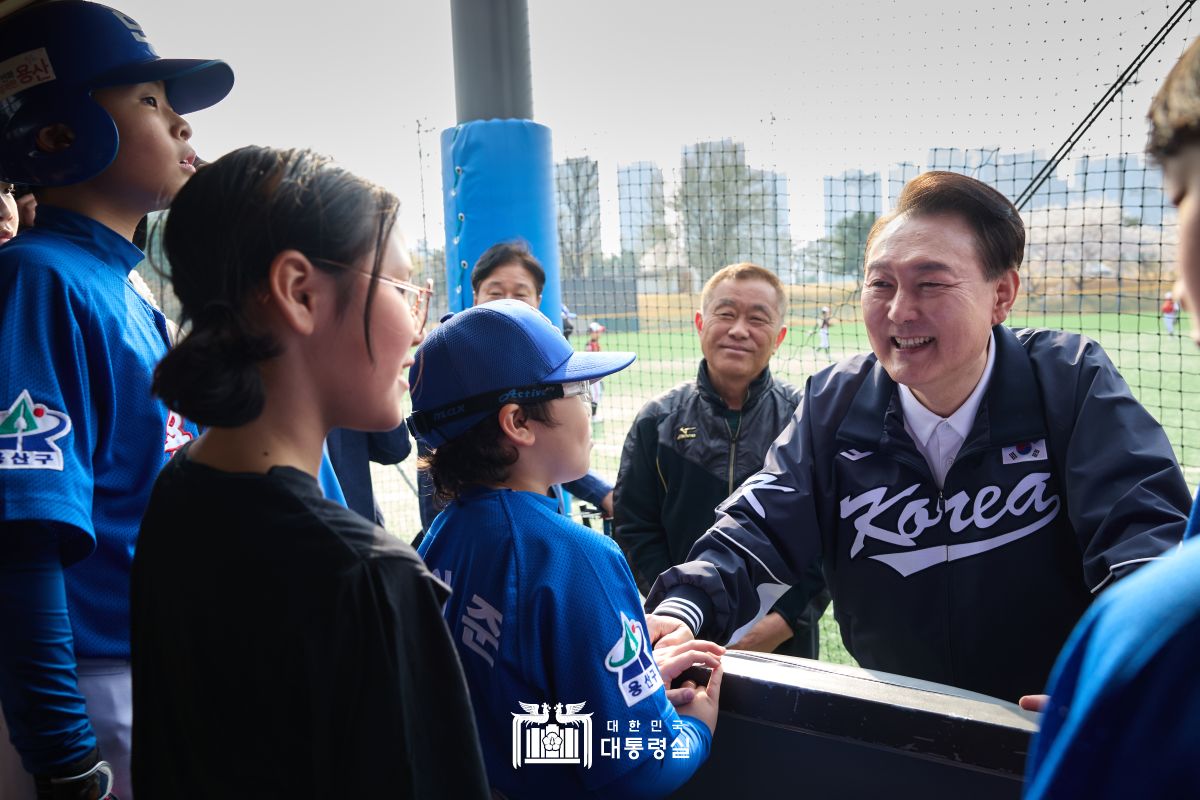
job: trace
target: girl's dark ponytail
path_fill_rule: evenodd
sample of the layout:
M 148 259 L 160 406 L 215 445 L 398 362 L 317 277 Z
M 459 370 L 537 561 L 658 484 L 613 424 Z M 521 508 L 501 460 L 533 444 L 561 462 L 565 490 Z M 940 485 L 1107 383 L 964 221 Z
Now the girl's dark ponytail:
M 264 408 L 265 397 L 258 363 L 278 354 L 279 348 L 267 335 L 247 333 L 236 311 L 225 304 L 217 303 L 209 306 L 198 315 L 191 330 L 158 365 L 154 373 L 153 390 L 171 408 L 189 419 L 206 426 L 237 427 L 258 418 Z

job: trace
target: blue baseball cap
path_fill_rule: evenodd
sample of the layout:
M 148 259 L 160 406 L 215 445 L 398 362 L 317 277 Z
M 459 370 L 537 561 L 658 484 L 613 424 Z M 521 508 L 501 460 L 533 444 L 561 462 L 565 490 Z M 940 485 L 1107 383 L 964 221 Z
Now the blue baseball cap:
M 118 132 L 110 116 L 92 97 L 93 90 L 162 80 L 170 106 L 181 115 L 212 106 L 227 95 L 235 82 L 232 70 L 224 61 L 209 59 L 164 59 L 157 54 L 139 23 L 114 8 L 80 0 L 58 0 L 25 8 L 0 22 L 0 177 L 7 181 L 36 186 L 57 186 L 80 182 L 98 174 L 111 163 L 118 149 Z M 70 148 L 54 154 L 40 152 L 34 141 L 40 129 L 54 123 L 66 123 L 77 136 Z
M 561 384 L 597 379 L 628 367 L 637 358 L 633 352 L 576 352 L 556 325 L 538 310 L 518 300 L 506 299 L 484 303 L 453 315 L 428 335 L 417 351 L 409 376 L 413 413 L 407 420 L 412 435 L 432 449 L 458 437 L 508 402 L 538 402 L 561 397 Z

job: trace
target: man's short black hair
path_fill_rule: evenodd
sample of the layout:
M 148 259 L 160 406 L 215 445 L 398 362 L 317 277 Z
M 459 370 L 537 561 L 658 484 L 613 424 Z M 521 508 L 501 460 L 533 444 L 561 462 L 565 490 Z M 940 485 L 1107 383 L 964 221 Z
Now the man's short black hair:
M 528 271 L 533 278 L 538 295 L 542 293 L 546 281 L 545 271 L 526 243 L 520 240 L 497 243 L 483 253 L 477 261 L 472 272 L 471 281 L 473 293 L 477 295 L 481 285 L 496 268 L 517 262 Z
M 892 220 L 907 214 L 915 216 L 956 215 L 965 220 L 974 235 L 986 280 L 998 280 L 1008 269 L 1018 269 L 1023 260 L 1025 245 L 1024 223 L 1017 209 L 1005 195 L 982 181 L 957 173 L 945 171 L 929 171 L 919 175 L 905 185 L 893 211 L 878 218 L 872 226 L 866 241 L 866 253 L 870 252 L 873 242 Z

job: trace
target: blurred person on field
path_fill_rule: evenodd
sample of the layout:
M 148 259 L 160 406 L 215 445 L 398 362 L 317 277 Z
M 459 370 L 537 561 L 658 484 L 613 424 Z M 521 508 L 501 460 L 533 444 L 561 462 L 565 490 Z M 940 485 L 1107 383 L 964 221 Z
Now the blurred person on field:
M 589 338 L 585 348 L 589 352 L 602 352 L 601 336 L 608 329 L 602 324 L 593 320 L 588 326 Z M 599 411 L 599 407 L 603 394 L 603 380 L 592 381 L 591 388 L 592 422 L 599 422 L 603 421 Z
M 818 349 L 823 350 L 828 357 L 830 354 L 830 347 L 829 332 L 833 322 L 831 315 L 831 309 L 827 306 L 822 306 L 817 325 L 818 340 L 819 342 Z
M 1177 321 L 1179 312 L 1179 305 L 1175 302 L 1172 291 L 1164 294 L 1164 301 L 1161 307 L 1161 312 L 1164 325 L 1168 334 L 1175 334 Z

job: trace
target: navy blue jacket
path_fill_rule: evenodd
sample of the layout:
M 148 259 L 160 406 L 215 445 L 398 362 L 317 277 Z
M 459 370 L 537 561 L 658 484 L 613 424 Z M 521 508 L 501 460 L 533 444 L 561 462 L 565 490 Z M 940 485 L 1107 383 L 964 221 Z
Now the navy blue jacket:
M 749 478 L 719 509 L 717 521 L 691 550 L 688 562 L 665 571 L 652 588 L 647 607 L 682 619 L 704 638 L 729 642 L 765 613 L 819 555 L 845 645 L 862 666 L 963 687 L 1013 701 L 1044 686 L 1059 649 L 1097 590 L 1179 545 L 1192 500 L 1164 430 L 1137 401 L 1098 343 L 1079 335 L 1045 330 L 995 328 L 996 365 L 973 428 L 940 489 L 905 429 L 896 385 L 870 353 L 845 360 L 810 377 L 796 418 L 769 450 L 762 472 Z
M 326 441 L 330 459 L 345 497 L 347 506 L 368 520 L 382 526 L 384 522 L 382 513 L 375 502 L 369 462 L 391 465 L 403 461 L 411 453 L 412 445 L 405 425 L 401 424 L 395 430 L 382 432 L 364 432 L 338 428 L 330 431 Z

